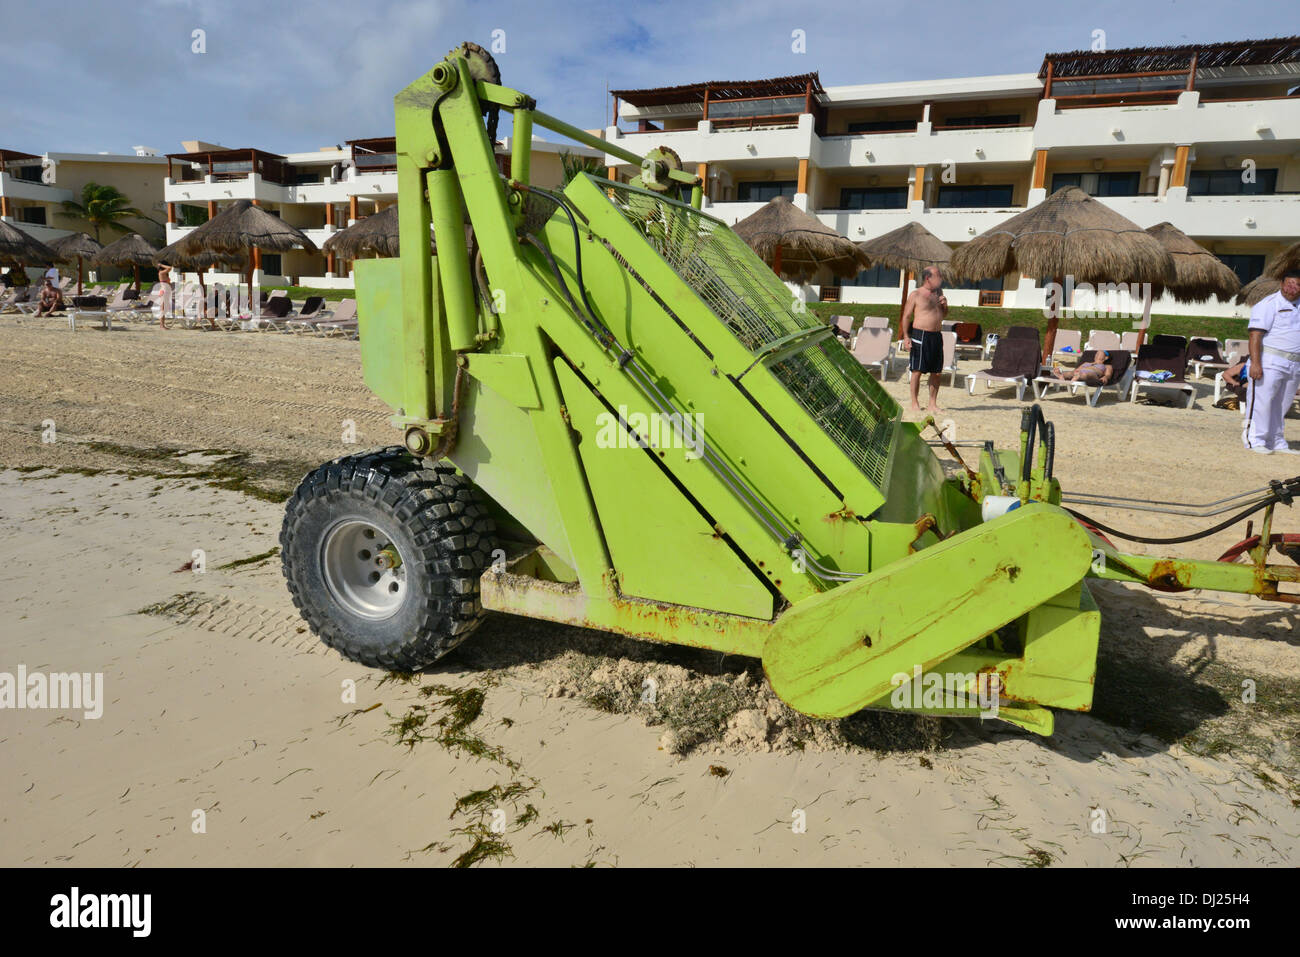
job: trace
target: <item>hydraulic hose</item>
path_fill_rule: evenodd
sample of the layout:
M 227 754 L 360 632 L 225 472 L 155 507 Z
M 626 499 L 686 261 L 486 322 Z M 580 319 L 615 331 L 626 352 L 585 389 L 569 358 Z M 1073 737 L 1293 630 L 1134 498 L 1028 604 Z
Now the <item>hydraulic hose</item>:
M 1244 519 L 1262 509 L 1279 502 L 1290 506 L 1296 494 L 1300 494 L 1300 478 L 1283 481 L 1274 480 L 1270 485 L 1270 490 L 1265 498 L 1249 506 L 1242 511 L 1208 529 L 1187 535 L 1170 538 L 1156 538 L 1129 534 L 1109 527 L 1073 509 L 1066 509 L 1072 516 L 1104 533 L 1129 541 L 1146 544 L 1167 545 L 1181 544 L 1201 539 L 1217 533 Z

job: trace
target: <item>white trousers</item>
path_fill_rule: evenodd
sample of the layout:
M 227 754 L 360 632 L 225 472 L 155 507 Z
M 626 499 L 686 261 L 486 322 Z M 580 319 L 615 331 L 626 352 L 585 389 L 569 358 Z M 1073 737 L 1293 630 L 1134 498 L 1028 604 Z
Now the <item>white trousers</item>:
M 1246 400 L 1247 413 L 1243 437 L 1246 446 L 1250 448 L 1285 449 L 1288 445 L 1284 437 L 1284 417 L 1300 386 L 1300 363 L 1265 353 L 1260 364 L 1264 374 L 1260 380 L 1248 379 L 1250 385 Z

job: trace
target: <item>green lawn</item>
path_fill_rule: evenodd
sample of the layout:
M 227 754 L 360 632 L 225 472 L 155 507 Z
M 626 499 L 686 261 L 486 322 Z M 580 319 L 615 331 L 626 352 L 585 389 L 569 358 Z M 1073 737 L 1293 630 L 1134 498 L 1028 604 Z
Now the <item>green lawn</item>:
M 1247 321 L 1243 318 L 1196 316 L 1164 316 L 1153 314 L 1147 338 L 1157 333 L 1218 338 L 1245 338 Z M 949 309 L 949 319 L 979 323 L 986 334 L 992 332 L 1003 334 L 1010 325 L 1023 325 L 1045 330 L 1048 322 L 1041 309 L 1025 309 L 994 307 L 954 306 Z M 895 304 L 831 303 L 808 303 L 808 310 L 829 321 L 832 315 L 852 315 L 856 318 L 867 315 L 888 316 L 896 329 L 899 306 Z M 1100 329 L 1122 333 L 1134 329 L 1134 318 L 1097 318 L 1075 319 L 1066 312 L 1058 325 L 1063 329 L 1080 329 L 1086 335 L 1089 330 Z

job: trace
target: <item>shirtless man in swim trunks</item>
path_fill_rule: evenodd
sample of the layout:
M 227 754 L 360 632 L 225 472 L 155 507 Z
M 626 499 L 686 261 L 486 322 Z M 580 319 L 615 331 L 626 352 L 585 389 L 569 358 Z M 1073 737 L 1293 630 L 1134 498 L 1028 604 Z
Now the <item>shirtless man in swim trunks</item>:
M 941 332 L 941 324 L 948 311 L 947 299 L 942 293 L 942 277 L 937 267 L 927 267 L 922 273 L 922 282 L 907 298 L 900 325 L 900 349 L 909 353 L 911 412 L 922 412 L 919 402 L 920 377 L 929 373 L 929 403 L 926 410 L 932 413 L 944 411 L 937 404 L 943 359 L 943 342 Z

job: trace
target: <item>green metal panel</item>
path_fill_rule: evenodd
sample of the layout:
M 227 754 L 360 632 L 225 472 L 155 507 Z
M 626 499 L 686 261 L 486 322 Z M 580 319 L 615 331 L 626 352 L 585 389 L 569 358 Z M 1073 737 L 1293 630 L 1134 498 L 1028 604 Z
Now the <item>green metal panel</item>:
M 496 391 L 522 409 L 541 409 L 541 401 L 527 355 L 507 353 L 470 353 L 463 357 L 467 371 L 475 378 Z
M 1085 532 L 1069 515 L 1052 506 L 1032 504 L 942 542 L 838 588 L 800 603 L 782 615 L 763 650 L 764 667 L 777 695 L 800 711 L 822 717 L 843 717 L 881 698 L 890 688 L 893 675 L 910 672 L 916 664 L 926 670 L 1079 583 L 1088 570 L 1092 551 Z
M 751 617 L 771 619 L 774 603 L 773 595 L 652 460 L 653 455 L 663 460 L 689 455 L 691 450 L 671 447 L 641 448 L 640 442 L 651 437 L 629 432 L 616 411 L 611 413 L 561 359 L 555 365 L 571 424 L 581 437 L 579 448 L 622 594 Z
M 870 555 L 870 530 L 855 517 L 879 502 L 874 489 L 860 478 L 844 498 L 837 497 L 754 406 L 723 376 L 716 374 L 718 357 L 703 350 L 688 332 L 668 317 L 663 308 L 639 282 L 630 281 L 628 271 L 602 243 L 583 240 L 582 267 L 593 307 L 623 345 L 633 352 L 655 380 L 665 384 L 668 397 L 693 419 L 729 467 L 752 480 L 764 501 L 804 535 L 808 551 L 830 567 L 855 571 L 867 569 Z M 732 491 L 716 482 L 712 493 L 703 486 L 708 479 L 699 462 L 690 462 L 674 473 L 729 531 L 737 531 L 735 514 L 741 509 Z M 566 222 L 552 220 L 545 233 L 554 251 L 568 260 L 573 238 Z M 746 550 L 759 550 L 759 541 L 771 545 L 771 535 L 760 530 L 757 539 L 739 538 Z M 732 340 L 737 362 L 750 354 Z M 671 274 L 663 282 L 678 284 Z
M 395 410 L 408 407 L 406 366 L 413 361 L 404 347 L 408 322 L 403 310 L 401 275 L 402 265 L 399 259 L 356 260 L 354 264 L 355 289 L 363 375 L 366 385 L 384 402 Z M 422 357 L 416 363 L 423 367 L 424 361 Z
M 462 403 L 458 440 L 449 457 L 456 466 L 540 541 L 544 543 L 572 568 L 578 568 L 573 546 L 559 503 L 561 495 L 553 483 L 541 442 L 536 434 L 531 413 L 494 389 L 473 382 L 467 389 Z M 566 489 L 563 494 L 571 498 L 574 490 Z

